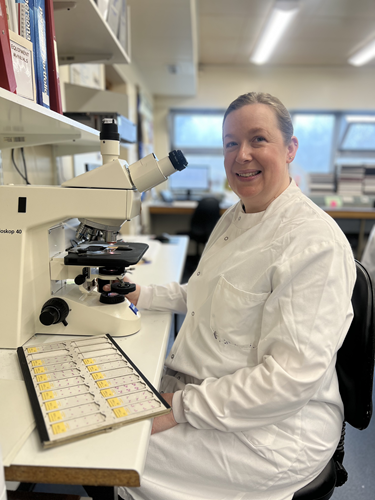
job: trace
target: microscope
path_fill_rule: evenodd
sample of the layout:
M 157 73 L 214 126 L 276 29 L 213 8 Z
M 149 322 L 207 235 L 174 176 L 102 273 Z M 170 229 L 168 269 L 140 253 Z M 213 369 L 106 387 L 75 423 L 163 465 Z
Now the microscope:
M 118 235 L 122 225 L 141 213 L 141 193 L 163 182 L 172 174 L 185 168 L 188 163 L 181 151 L 175 150 L 159 161 L 153 153 L 130 165 L 119 158 L 120 150 L 119 136 L 115 119 L 104 119 L 100 136 L 103 165 L 98 168 L 71 179 L 60 186 L 8 185 L 0 186 L 0 252 L 2 267 L 2 285 L 0 289 L 0 348 L 15 348 L 21 346 L 36 333 L 68 335 L 92 335 L 109 333 L 113 336 L 126 336 L 140 331 L 141 315 L 125 296 L 135 287 L 122 280 L 128 268 L 137 264 L 149 246 L 142 243 L 127 243 L 119 240 Z M 103 292 L 103 285 L 111 283 L 111 292 Z

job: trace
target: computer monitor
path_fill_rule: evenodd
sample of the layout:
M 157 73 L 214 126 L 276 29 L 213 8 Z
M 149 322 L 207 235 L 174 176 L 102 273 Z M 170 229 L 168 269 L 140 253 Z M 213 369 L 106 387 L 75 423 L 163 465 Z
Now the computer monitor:
M 85 163 L 85 168 L 86 172 L 88 172 L 100 167 L 101 166 L 102 166 L 101 164 L 89 163 Z
M 185 194 L 188 200 L 193 195 L 199 195 L 210 191 L 210 169 L 208 165 L 194 165 L 192 166 L 188 166 L 180 172 L 177 172 L 169 177 L 169 188 L 173 194 Z

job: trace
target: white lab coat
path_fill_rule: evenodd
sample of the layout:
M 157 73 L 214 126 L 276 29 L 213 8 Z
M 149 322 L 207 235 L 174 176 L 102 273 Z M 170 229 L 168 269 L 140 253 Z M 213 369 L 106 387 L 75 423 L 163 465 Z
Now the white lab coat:
M 351 297 L 356 275 L 354 259 L 347 239 L 334 221 L 306 197 L 293 182 L 263 213 L 245 214 L 240 202 L 228 210 L 219 221 L 207 244 L 197 269 L 187 285 L 171 284 L 164 286 L 143 287 L 139 305 L 148 308 L 186 313 L 186 318 L 167 359 L 167 372 L 162 381 L 162 392 L 174 392 L 173 411 L 179 425 L 165 432 L 152 436 L 141 488 L 128 490 L 135 499 L 160 500 L 240 500 L 287 500 L 321 471 L 332 455 L 339 440 L 343 416 L 343 410 L 335 368 L 336 354 L 343 341 L 352 319 Z M 126 491 L 120 488 L 120 495 L 126 498 Z

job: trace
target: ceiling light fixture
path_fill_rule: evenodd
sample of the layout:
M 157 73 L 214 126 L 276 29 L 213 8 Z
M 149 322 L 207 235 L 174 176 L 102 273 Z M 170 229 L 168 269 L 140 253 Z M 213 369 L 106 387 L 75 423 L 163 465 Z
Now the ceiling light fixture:
M 299 0 L 280 0 L 276 2 L 268 20 L 263 30 L 251 57 L 249 61 L 259 65 L 266 63 L 277 44 L 285 31 L 299 10 Z
M 374 39 L 364 46 L 354 54 L 348 59 L 349 64 L 351 64 L 355 66 L 360 66 L 365 64 L 371 60 L 375 57 L 375 39 Z
M 371 115 L 346 115 L 346 117 L 345 118 L 348 123 L 375 123 L 375 116 Z

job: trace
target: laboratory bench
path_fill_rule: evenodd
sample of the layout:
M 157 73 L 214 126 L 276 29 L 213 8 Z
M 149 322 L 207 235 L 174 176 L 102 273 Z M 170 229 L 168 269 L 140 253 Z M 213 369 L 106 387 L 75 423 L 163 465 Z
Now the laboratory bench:
M 139 486 L 146 458 L 152 423 L 152 418 L 129 424 L 112 431 L 48 449 L 43 449 L 36 429 L 33 430 L 9 464 L 5 464 L 5 480 L 17 482 L 114 486 Z M 141 328 L 138 333 L 125 337 L 114 337 L 118 344 L 158 390 L 162 374 L 168 341 L 172 327 L 173 314 L 163 312 L 141 311 Z M 142 285 L 180 281 L 183 272 L 188 244 L 187 236 L 173 237 L 167 244 L 154 241 L 145 236 L 139 237 L 123 237 L 128 241 L 138 241 L 150 243 L 150 247 L 143 261 L 136 265 L 132 273 L 132 280 Z M 0 379 L 23 380 L 15 349 L 0 349 Z M 36 335 L 26 345 L 56 341 L 56 339 L 73 340 L 73 336 Z M 3 429 L 3 431 L 11 433 L 13 429 Z
M 177 232 L 188 231 L 191 217 L 197 205 L 197 201 L 176 201 L 169 203 L 156 201 L 147 204 L 144 210 L 148 210 L 149 224 L 149 231 L 156 234 L 166 233 L 173 234 L 177 234 Z M 354 250 L 356 258 L 361 258 L 366 242 L 366 236 L 370 233 L 372 225 L 375 223 L 375 209 L 368 207 L 345 207 L 335 208 L 322 206 L 321 208 L 335 220 L 341 228 L 343 232 L 355 240 L 354 246 Z M 221 205 L 221 214 L 235 202 L 230 203 L 225 201 Z

